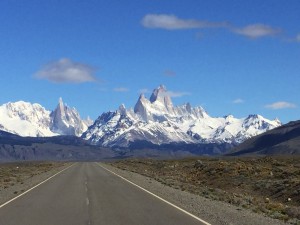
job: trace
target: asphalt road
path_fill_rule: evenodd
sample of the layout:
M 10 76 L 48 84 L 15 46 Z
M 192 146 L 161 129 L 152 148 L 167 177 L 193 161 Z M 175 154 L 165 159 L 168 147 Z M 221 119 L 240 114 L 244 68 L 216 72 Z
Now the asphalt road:
M 180 224 L 185 225 L 204 224 L 200 221 L 162 201 L 104 169 L 96 163 L 76 163 L 76 164 L 34 189 L 6 205 L 0 208 L 0 225 L 7 225 L 97 225 L 99 224 L 108 225 L 172 225 Z

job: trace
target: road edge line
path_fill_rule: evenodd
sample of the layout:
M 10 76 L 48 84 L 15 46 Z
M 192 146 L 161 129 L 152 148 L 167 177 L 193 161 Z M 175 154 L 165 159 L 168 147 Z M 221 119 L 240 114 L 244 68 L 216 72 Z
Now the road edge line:
M 63 172 L 71 167 L 75 164 L 77 163 L 73 163 L 73 164 L 64 169 L 60 171 L 43 181 L 39 183 L 33 187 L 24 192 L 17 196 L 9 200 L 1 205 L 0 204 L 0 209 L 17 199 L 26 194 L 32 190 L 36 188 L 46 182 Z
M 135 186 L 149 194 L 164 202 L 180 211 L 203 223 L 206 225 L 211 225 L 211 224 L 187 211 L 172 203 L 155 194 L 140 186 L 129 180 L 114 172 L 108 169 L 101 165 L 102 164 L 97 163 L 100 167 L 115 175 L 129 183 Z

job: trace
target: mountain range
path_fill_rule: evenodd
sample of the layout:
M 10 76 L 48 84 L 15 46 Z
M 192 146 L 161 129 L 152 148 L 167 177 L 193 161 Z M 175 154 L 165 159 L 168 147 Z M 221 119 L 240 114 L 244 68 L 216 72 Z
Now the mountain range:
M 238 155 L 299 154 L 299 132 L 300 122 L 296 121 L 283 125 L 278 119 L 270 120 L 255 114 L 240 118 L 229 115 L 222 117 L 212 117 L 201 106 L 193 107 L 188 103 L 174 107 L 169 91 L 162 85 L 155 89 L 148 99 L 143 93 L 139 97 L 134 107 L 128 109 L 122 104 L 117 110 L 102 113 L 95 121 L 81 118 L 77 110 L 67 106 L 60 97 L 57 107 L 51 111 L 47 110 L 39 104 L 33 104 L 21 101 L 12 103 L 10 102 L 0 106 L 0 160 L 41 160 L 45 158 L 56 160 L 92 160 L 97 158 L 150 157 L 163 158 L 202 155 L 216 155 L 221 154 Z
M 88 126 L 89 126 L 94 122 L 88 118 L 84 120 L 81 119 L 79 114 L 75 108 L 71 108 L 65 104 L 64 104 L 62 99 L 60 98 L 57 106 L 55 110 L 49 111 L 39 104 L 32 104 L 27 102 L 21 101 L 10 103 L 4 104 L 0 106 L 0 130 L 5 131 L 22 136 L 37 137 L 47 137 L 61 135 L 70 135 L 81 136 L 83 132 L 87 130 Z
M 222 117 L 212 117 L 201 107 L 193 107 L 188 103 L 178 106 L 174 106 L 169 93 L 165 86 L 161 85 L 155 89 L 148 100 L 142 93 L 133 109 L 126 109 L 123 104 L 115 111 L 106 112 L 101 115 L 87 131 L 83 133 L 82 137 L 95 145 L 99 145 L 107 147 L 122 147 L 127 148 L 133 146 L 139 143 L 159 146 L 169 144 L 185 144 L 189 145 L 208 144 L 220 144 L 227 143 L 233 145 L 241 143 L 247 139 L 265 132 L 281 125 L 281 123 L 278 119 L 272 120 L 267 119 L 259 115 L 250 115 L 244 118 L 239 119 L 229 115 Z
M 180 150 L 185 146 L 209 146 L 224 146 L 223 152 L 231 146 L 239 144 L 252 137 L 282 125 L 278 119 L 272 120 L 267 119 L 259 115 L 250 115 L 244 118 L 238 119 L 231 115 L 220 117 L 211 117 L 201 106 L 193 107 L 188 103 L 178 106 L 174 106 L 170 94 L 165 86 L 161 85 L 154 90 L 149 99 L 142 93 L 133 108 L 128 109 L 122 104 L 117 110 L 113 111 L 105 112 L 97 118 L 95 122 L 90 119 L 81 119 L 77 110 L 66 105 L 60 97 L 57 107 L 53 111 L 49 111 L 39 104 L 33 104 L 21 101 L 13 103 L 8 103 L 0 106 L 0 130 L 23 136 L 34 137 L 48 137 L 60 135 L 73 135 L 81 137 L 91 144 L 106 147 L 122 148 L 143 147 L 141 146 L 155 148 L 160 146 L 180 146 Z
M 300 155 L 300 120 L 294 121 L 254 137 L 244 142 L 232 150 L 232 151 L 229 155 L 237 156 L 246 155 Z

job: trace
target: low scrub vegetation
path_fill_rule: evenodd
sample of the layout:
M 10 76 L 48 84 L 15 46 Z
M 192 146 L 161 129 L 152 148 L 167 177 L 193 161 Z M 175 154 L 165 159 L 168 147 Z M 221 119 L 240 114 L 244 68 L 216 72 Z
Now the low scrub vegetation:
M 2 189 L 6 189 L 17 184 L 23 184 L 24 181 L 34 176 L 51 170 L 56 167 L 61 166 L 64 164 L 62 163 L 45 163 L 27 162 L 24 162 L 20 163 L 10 163 L 0 164 L 0 193 Z
M 146 159 L 140 160 L 136 159 L 128 160 L 124 160 L 112 163 L 112 165 L 124 170 L 128 170 L 134 172 L 150 177 L 166 185 L 212 199 L 229 203 L 241 207 L 250 209 L 258 213 L 263 213 L 268 216 L 295 224 L 300 224 L 300 158 L 272 157 L 250 158 L 203 158 L 205 157 L 179 160 L 158 160 Z

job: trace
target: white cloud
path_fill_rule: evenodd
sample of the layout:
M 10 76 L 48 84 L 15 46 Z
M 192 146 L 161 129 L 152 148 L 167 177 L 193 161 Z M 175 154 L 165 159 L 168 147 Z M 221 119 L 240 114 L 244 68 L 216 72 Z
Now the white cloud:
M 236 28 L 232 29 L 232 32 L 237 33 L 235 34 L 243 35 L 250 38 L 258 38 L 263 37 L 276 35 L 282 31 L 279 29 L 274 28 L 270 26 L 262 24 L 252 24 L 241 28 Z
M 232 103 L 237 104 L 241 104 L 245 102 L 243 99 L 239 98 L 234 100 L 233 99 Z
M 62 59 L 47 64 L 42 67 L 42 69 L 35 74 L 34 77 L 40 79 L 45 79 L 55 83 L 77 83 L 92 82 L 96 81 L 96 79 L 94 75 L 96 69 L 91 66 L 82 63 L 74 62 L 71 60 L 67 58 L 62 58 Z
M 182 97 L 187 95 L 191 95 L 191 93 L 187 92 L 179 92 L 171 91 L 167 91 L 166 94 L 167 95 L 171 97 L 175 97 L 174 98 L 178 97 Z
M 145 28 L 160 29 L 173 30 L 192 29 L 215 28 L 225 28 L 232 32 L 236 34 L 245 36 L 253 39 L 265 37 L 270 36 L 274 36 L 281 33 L 281 29 L 277 28 L 264 24 L 256 23 L 258 24 L 250 24 L 244 27 L 240 27 L 240 28 L 232 26 L 229 22 L 214 22 L 202 20 L 192 19 L 186 19 L 180 18 L 175 15 L 171 14 L 147 14 L 142 18 L 141 23 Z M 296 41 L 300 41 L 300 33 L 296 36 Z M 198 33 L 196 38 L 201 38 L 203 34 Z
M 141 21 L 142 25 L 147 28 L 158 29 L 174 30 L 191 29 L 215 28 L 225 28 L 236 34 L 245 36 L 249 38 L 259 38 L 276 35 L 280 33 L 282 29 L 275 28 L 268 25 L 258 23 L 256 24 L 251 24 L 241 28 L 235 27 L 226 22 L 213 22 L 201 20 L 193 19 L 183 19 L 171 14 L 146 14 Z M 300 33 L 297 37 L 297 41 L 300 41 Z M 201 35 L 197 34 L 198 39 Z
M 118 88 L 114 88 L 113 91 L 118 92 L 127 92 L 130 90 L 128 88 L 122 87 L 116 87 Z
M 288 102 L 282 101 L 278 102 L 277 102 L 270 104 L 269 104 L 264 107 L 275 110 L 289 108 L 295 108 L 297 107 L 296 104 Z
M 227 23 L 223 22 L 219 23 L 215 22 L 204 21 L 192 19 L 183 19 L 176 17 L 178 16 L 167 14 L 148 14 L 146 15 L 145 15 L 141 22 L 144 27 L 149 28 L 155 28 L 171 30 L 188 29 L 210 28 L 219 27 L 226 27 Z

